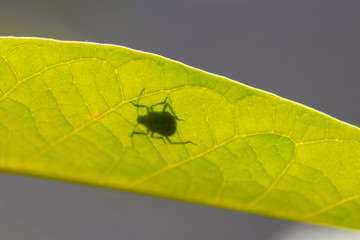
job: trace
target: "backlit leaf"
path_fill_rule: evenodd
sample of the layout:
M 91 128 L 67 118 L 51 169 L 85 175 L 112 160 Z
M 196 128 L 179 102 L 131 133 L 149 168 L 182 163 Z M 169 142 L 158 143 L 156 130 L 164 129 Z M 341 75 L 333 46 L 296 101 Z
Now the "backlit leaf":
M 117 46 L 97 44 L 21 38 L 0 38 L 0 171 L 5 172 L 56 179 L 154 195 L 288 219 L 360 229 L 360 133 L 359 129 L 309 108 L 216 75 L 210 74 L 158 56 Z M 147 115 L 145 108 L 137 108 L 131 102 L 149 106 L 166 100 L 182 122 L 177 120 L 177 131 L 168 138 L 174 142 L 192 141 L 197 144 L 176 144 L 164 143 L 160 134 L 134 135 L 132 131 L 147 132 L 143 124 L 136 127 L 138 114 Z M 154 111 L 162 111 L 164 103 L 154 107 Z M 145 92 L 139 97 L 143 88 Z

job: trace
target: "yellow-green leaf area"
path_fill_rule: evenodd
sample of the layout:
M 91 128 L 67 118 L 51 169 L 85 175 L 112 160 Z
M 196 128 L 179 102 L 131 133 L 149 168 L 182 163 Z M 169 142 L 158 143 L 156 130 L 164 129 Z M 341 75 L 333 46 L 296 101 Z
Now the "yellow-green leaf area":
M 0 171 L 67 181 L 155 195 L 175 199 L 294 220 L 360 229 L 360 129 L 304 106 L 230 80 L 226 78 L 208 73 L 159 56 L 133 50 L 121 46 L 39 39 L 5 37 L 0 39 Z M 173 143 L 190 141 L 196 144 L 171 144 L 162 134 L 147 132 L 147 127 L 138 123 L 138 116 L 147 116 L 146 107 L 135 107 L 136 103 L 147 107 L 166 100 L 173 111 L 165 110 L 185 121 L 176 120 L 176 131 L 168 137 Z M 162 112 L 165 104 L 159 104 L 153 107 L 153 112 Z M 132 135 L 133 131 L 145 133 Z

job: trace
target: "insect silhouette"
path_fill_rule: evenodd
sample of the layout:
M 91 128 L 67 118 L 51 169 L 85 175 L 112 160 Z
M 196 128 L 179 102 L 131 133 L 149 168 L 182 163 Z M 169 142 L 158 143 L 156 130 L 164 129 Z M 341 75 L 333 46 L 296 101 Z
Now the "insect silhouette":
M 143 93 L 145 89 L 144 87 L 139 95 L 139 99 L 138 99 L 137 103 L 129 102 L 134 105 L 137 109 L 138 116 L 137 119 L 137 123 L 144 125 L 147 129 L 147 133 L 143 132 L 135 131 L 137 124 L 135 127 L 130 137 L 137 134 L 142 135 L 147 135 L 150 133 L 151 138 L 157 139 L 161 139 L 166 144 L 165 138 L 170 144 L 187 144 L 192 143 L 190 144 L 198 145 L 190 141 L 178 142 L 174 142 L 169 139 L 170 136 L 174 135 L 177 129 L 177 121 L 185 121 L 178 118 L 172 108 L 170 104 L 166 102 L 168 97 L 166 97 L 164 101 L 148 106 L 143 105 L 139 104 L 140 97 Z M 148 113 L 145 115 L 139 115 L 138 108 L 145 108 Z M 153 107 L 163 105 L 162 111 L 155 111 Z M 154 136 L 155 132 L 156 133 L 162 136 Z M 166 111 L 168 108 L 170 112 Z

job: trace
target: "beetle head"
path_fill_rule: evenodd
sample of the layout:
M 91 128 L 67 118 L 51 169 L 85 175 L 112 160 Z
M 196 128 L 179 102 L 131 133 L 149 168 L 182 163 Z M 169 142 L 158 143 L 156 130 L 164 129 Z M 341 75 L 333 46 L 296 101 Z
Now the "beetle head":
M 143 124 L 145 123 L 145 116 L 138 116 L 137 121 L 138 123 Z

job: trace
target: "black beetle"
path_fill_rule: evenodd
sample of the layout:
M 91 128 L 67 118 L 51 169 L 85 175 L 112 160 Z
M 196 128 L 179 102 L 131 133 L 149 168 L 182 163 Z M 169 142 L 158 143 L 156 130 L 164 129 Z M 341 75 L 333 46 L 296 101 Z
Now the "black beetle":
M 150 137 L 157 139 L 161 139 L 166 144 L 165 137 L 169 143 L 174 144 L 186 144 L 190 143 L 196 145 L 198 145 L 190 141 L 178 142 L 174 142 L 169 139 L 169 136 L 171 136 L 176 132 L 177 128 L 177 121 L 185 121 L 178 118 L 172 108 L 170 104 L 166 102 L 167 100 L 167 96 L 164 101 L 154 104 L 150 106 L 140 105 L 139 103 L 140 97 L 143 93 L 145 89 L 142 89 L 141 93 L 139 94 L 139 98 L 137 103 L 131 102 L 135 107 L 140 108 L 144 108 L 147 110 L 147 114 L 142 116 L 138 114 L 137 123 L 144 125 L 147 129 L 147 133 L 135 131 L 136 125 L 134 130 L 130 136 L 136 135 L 134 134 L 145 135 L 151 133 Z M 160 105 L 164 105 L 162 111 L 155 111 L 154 107 Z M 159 137 L 154 136 L 155 132 L 156 133 L 164 137 L 157 136 Z M 167 107 L 171 112 L 166 111 Z

